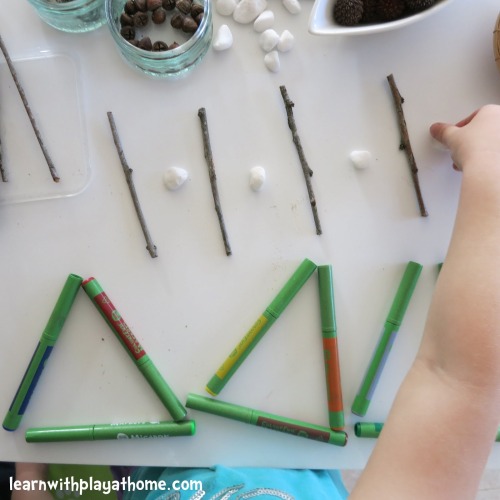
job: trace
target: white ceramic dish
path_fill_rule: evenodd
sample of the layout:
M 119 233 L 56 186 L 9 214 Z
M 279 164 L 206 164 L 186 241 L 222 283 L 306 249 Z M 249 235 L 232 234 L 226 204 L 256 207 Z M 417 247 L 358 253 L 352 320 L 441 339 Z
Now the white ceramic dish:
M 397 20 L 388 22 L 380 23 L 359 25 L 350 27 L 340 25 L 333 20 L 333 7 L 336 0 L 315 0 L 311 13 L 309 21 L 309 32 L 316 35 L 361 35 L 370 34 L 387 31 L 403 27 L 424 19 L 434 14 L 453 2 L 453 0 L 441 0 L 431 7 L 427 9 Z

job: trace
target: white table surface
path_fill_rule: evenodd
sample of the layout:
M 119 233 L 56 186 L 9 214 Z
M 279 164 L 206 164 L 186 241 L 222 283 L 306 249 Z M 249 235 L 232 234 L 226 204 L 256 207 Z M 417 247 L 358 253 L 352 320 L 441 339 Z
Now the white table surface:
M 1 279 L 0 413 L 4 416 L 68 273 L 97 278 L 181 400 L 190 392 L 204 394 L 204 385 L 304 257 L 333 266 L 341 368 L 349 444 L 343 449 L 191 411 L 198 431 L 194 437 L 109 442 L 26 444 L 23 433 L 28 427 L 157 420 L 170 418 L 84 293 L 80 293 L 17 432 L 0 431 L 0 460 L 74 463 L 192 465 L 214 464 L 298 467 L 358 468 L 364 466 L 375 442 L 354 437 L 352 426 L 357 420 L 349 411 L 407 261 L 423 263 L 423 272 L 365 421 L 383 421 L 418 347 L 437 274 L 437 264 L 445 258 L 459 191 L 460 174 L 452 170 L 448 154 L 433 147 L 427 129 L 434 120 L 456 121 L 480 105 L 500 100 L 500 81 L 492 51 L 492 34 L 498 9 L 496 0 L 457 0 L 434 17 L 399 30 L 366 37 L 338 38 L 311 36 L 306 28 L 312 4 L 304 0 L 301 14 L 292 17 L 277 0 L 270 0 L 278 31 L 289 29 L 296 37 L 295 49 L 281 56 L 281 71 L 273 74 L 266 69 L 255 31 L 214 13 L 214 27 L 228 23 L 235 37 L 233 48 L 221 54 L 210 50 L 202 64 L 184 80 L 154 81 L 124 64 L 106 27 L 90 34 L 74 35 L 59 32 L 42 23 L 26 0 L 11 2 L 8 15 L 0 16 L 0 32 L 19 71 L 63 179 L 54 186 L 31 134 L 2 57 L 0 67 L 0 134 L 13 189 L 0 185 Z M 311 278 L 222 392 L 219 399 L 327 426 L 325 391 L 316 276 Z M 429 218 L 420 218 L 405 156 L 398 150 L 399 134 L 386 76 L 393 72 L 401 93 Z M 153 260 L 147 252 L 112 139 L 106 112 L 112 110 L 159 257 Z M 233 253 L 225 256 L 210 191 L 197 110 L 206 107 L 221 200 Z M 323 234 L 316 236 L 300 164 L 291 139 L 279 86 L 287 86 L 305 153 L 311 168 Z M 173 164 L 188 169 L 190 179 L 178 192 L 167 191 L 162 184 L 163 172 Z M 354 149 L 370 150 L 374 159 L 371 169 L 355 171 L 347 156 Z M 260 193 L 249 190 L 249 169 L 255 165 L 264 165 L 269 179 Z M 31 177 L 40 177 L 41 191 L 51 199 L 11 203 L 36 196 L 27 191 Z M 499 445 L 495 445 L 488 465 L 500 466 Z M 28 161 L 12 160 L 20 153 L 31 154 Z

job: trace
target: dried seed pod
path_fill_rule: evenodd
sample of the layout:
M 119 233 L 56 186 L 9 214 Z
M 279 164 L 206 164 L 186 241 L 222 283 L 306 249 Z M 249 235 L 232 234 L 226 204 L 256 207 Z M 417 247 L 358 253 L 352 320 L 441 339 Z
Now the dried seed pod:
M 165 21 L 167 16 L 167 12 L 164 8 L 160 7 L 153 11 L 151 18 L 152 18 L 152 22 L 155 24 L 163 24 Z
M 122 27 L 125 26 L 132 26 L 134 25 L 134 21 L 132 16 L 124 12 L 123 12 L 120 17 L 120 24 Z
M 177 0 L 176 2 L 176 6 L 179 11 L 184 14 L 190 14 L 192 2 L 189 0 Z
M 176 48 L 180 46 L 175 40 L 171 45 L 168 46 L 169 50 L 175 49 Z
M 147 25 L 149 20 L 149 17 L 147 13 L 143 12 L 138 12 L 133 16 L 134 24 L 137 27 L 142 27 Z
M 151 12 L 160 7 L 162 7 L 162 0 L 147 0 L 146 4 L 147 6 L 147 10 Z
M 153 47 L 153 45 L 150 38 L 148 36 L 144 36 L 139 42 L 139 48 L 143 49 L 144 50 L 151 51 Z
M 203 14 L 204 12 L 204 8 L 201 4 L 195 3 L 193 3 L 191 7 L 191 9 L 190 13 L 194 20 L 195 20 L 200 13 Z
M 183 21 L 182 28 L 182 30 L 186 33 L 193 33 L 197 30 L 198 26 L 198 25 L 194 19 L 188 16 L 186 16 Z
M 130 26 L 124 26 L 120 31 L 121 36 L 125 39 L 129 41 L 133 40 L 135 37 L 135 31 L 134 27 Z
M 139 46 L 139 41 L 135 39 L 131 39 L 133 40 L 128 40 L 129 43 L 134 46 L 137 47 Z
M 165 10 L 169 11 L 175 9 L 176 4 L 176 0 L 162 0 L 162 5 Z
M 143 12 L 147 12 L 147 5 L 146 0 L 134 0 L 136 5 L 137 11 Z
M 161 41 L 157 41 L 153 43 L 153 48 L 152 50 L 156 52 L 165 51 L 167 51 L 169 48 L 167 44 L 165 42 Z
M 129 0 L 125 3 L 124 8 L 124 10 L 128 15 L 132 15 L 136 13 L 137 11 L 137 7 L 134 1 L 135 0 Z
M 204 12 L 203 12 L 199 14 L 198 15 L 195 19 L 194 19 L 198 26 L 200 25 L 202 21 L 204 16 Z
M 170 22 L 172 27 L 176 29 L 180 29 L 182 28 L 183 22 L 185 16 L 184 15 L 180 13 L 177 13 L 173 15 Z

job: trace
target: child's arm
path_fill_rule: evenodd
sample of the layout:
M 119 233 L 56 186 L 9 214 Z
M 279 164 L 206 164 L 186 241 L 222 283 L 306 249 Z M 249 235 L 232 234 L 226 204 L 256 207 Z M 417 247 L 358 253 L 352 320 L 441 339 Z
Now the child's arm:
M 500 106 L 486 106 L 455 126 L 444 124 L 433 124 L 430 134 L 449 148 L 456 168 L 463 171 L 461 192 L 454 230 L 446 259 L 437 282 L 420 347 L 416 359 L 400 389 L 374 451 L 351 497 L 355 500 L 458 499 L 475 498 L 476 491 L 500 421 Z
M 30 489 L 22 489 L 18 490 L 14 489 L 11 496 L 12 500 L 53 500 L 52 494 L 48 491 L 44 491 L 42 486 L 40 488 L 40 480 L 43 484 L 47 479 L 47 470 L 48 466 L 46 464 L 32 463 L 16 463 L 15 472 L 15 480 L 23 482 L 21 484 L 29 485 Z

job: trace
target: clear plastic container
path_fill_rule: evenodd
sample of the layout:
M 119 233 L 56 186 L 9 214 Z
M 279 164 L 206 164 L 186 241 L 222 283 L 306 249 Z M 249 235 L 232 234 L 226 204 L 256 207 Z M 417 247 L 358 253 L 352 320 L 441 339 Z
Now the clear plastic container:
M 62 31 L 75 33 L 92 31 L 105 24 L 106 20 L 104 10 L 104 0 L 68 0 L 64 1 L 50 0 L 28 0 L 36 10 L 41 19 L 51 26 Z
M 123 36 L 122 31 L 124 25 L 122 16 L 125 11 L 126 0 L 106 0 L 105 5 L 107 22 L 112 35 L 124 59 L 133 67 L 150 76 L 162 78 L 177 78 L 183 76 L 196 66 L 203 58 L 211 44 L 213 32 L 211 0 L 196 0 L 192 3 L 203 7 L 203 13 L 194 33 L 187 33 L 180 29 L 173 28 L 170 21 L 174 15 L 179 14 L 178 8 L 171 10 L 165 10 L 166 18 L 164 22 L 159 25 L 152 22 L 152 13 L 147 11 L 148 23 L 142 27 L 134 26 L 130 41 Z M 156 42 L 163 42 L 168 50 L 148 50 L 135 45 L 146 38 L 150 39 L 152 44 Z M 179 45 L 171 48 L 174 43 Z M 190 17 L 189 13 L 184 17 Z

